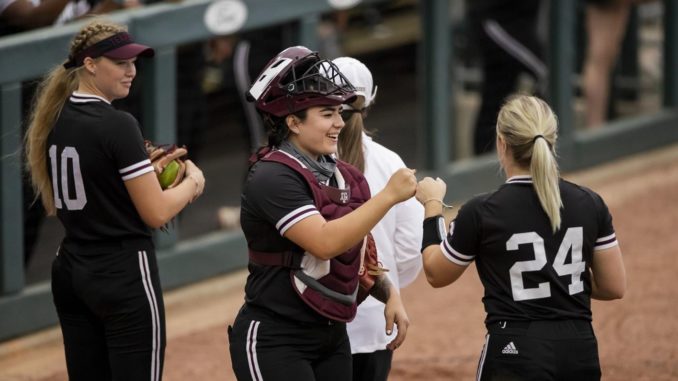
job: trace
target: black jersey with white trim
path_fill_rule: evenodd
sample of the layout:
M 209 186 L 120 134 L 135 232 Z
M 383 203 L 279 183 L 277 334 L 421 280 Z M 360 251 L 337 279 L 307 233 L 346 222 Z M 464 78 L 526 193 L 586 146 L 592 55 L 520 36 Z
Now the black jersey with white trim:
M 259 161 L 250 170 L 241 195 L 241 226 L 250 248 L 262 252 L 280 252 L 296 249 L 300 250 L 296 244 L 284 237 L 285 232 L 296 223 L 319 212 L 314 203 L 311 189 L 305 179 L 293 169 L 281 163 L 269 161 Z M 316 323 L 326 322 L 327 320 L 307 306 L 292 287 L 290 280 L 290 270 L 284 267 L 255 265 L 250 262 L 248 267 L 250 272 L 245 288 L 247 303 L 280 316 L 297 321 Z
M 84 243 L 150 237 L 151 232 L 139 215 L 123 182 L 153 171 L 144 147 L 142 135 L 136 119 L 128 113 L 117 110 L 103 98 L 87 94 L 73 93 L 65 104 L 47 140 L 47 166 L 52 183 L 58 217 L 64 226 L 67 241 Z
M 452 262 L 464 266 L 475 260 L 478 273 L 485 290 L 483 301 L 487 314 L 486 323 L 509 320 L 591 319 L 590 300 L 591 287 L 589 268 L 595 251 L 618 245 L 612 223 L 612 218 L 602 198 L 591 190 L 560 179 L 560 192 L 564 207 L 561 211 L 562 227 L 554 234 L 547 216 L 540 204 L 530 177 L 522 176 L 511 178 L 495 192 L 475 197 L 464 205 L 450 226 L 449 234 L 441 246 L 444 255 Z

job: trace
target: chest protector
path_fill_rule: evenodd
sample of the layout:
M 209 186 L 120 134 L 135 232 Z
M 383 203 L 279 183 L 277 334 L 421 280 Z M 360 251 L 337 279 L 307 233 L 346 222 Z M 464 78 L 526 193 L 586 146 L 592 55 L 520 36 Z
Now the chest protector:
M 319 259 L 306 252 L 260 252 L 249 250 L 250 261 L 258 264 L 289 267 L 292 286 L 306 304 L 321 315 L 333 320 L 345 322 L 351 321 L 355 316 L 357 308 L 357 296 L 362 255 L 366 240 L 361 242 L 340 255 L 328 260 Z M 319 184 L 313 173 L 294 157 L 282 151 L 271 151 L 260 160 L 282 163 L 293 169 L 303 177 L 311 190 L 315 206 L 326 220 L 333 220 L 350 213 L 370 198 L 370 191 L 364 176 L 355 168 L 338 160 L 335 175 L 338 187 L 333 187 Z

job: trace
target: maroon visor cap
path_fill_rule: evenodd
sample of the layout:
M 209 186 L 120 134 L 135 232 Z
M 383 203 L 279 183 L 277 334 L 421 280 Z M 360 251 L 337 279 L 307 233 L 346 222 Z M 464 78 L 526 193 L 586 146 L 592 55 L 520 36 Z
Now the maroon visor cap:
M 86 57 L 95 58 L 103 56 L 116 60 L 124 60 L 133 58 L 138 56 L 145 57 L 154 57 L 154 50 L 146 45 L 135 43 L 129 34 L 125 32 L 121 32 L 98 42 L 86 48 L 72 56 L 69 59 L 63 66 L 67 69 L 81 66 Z

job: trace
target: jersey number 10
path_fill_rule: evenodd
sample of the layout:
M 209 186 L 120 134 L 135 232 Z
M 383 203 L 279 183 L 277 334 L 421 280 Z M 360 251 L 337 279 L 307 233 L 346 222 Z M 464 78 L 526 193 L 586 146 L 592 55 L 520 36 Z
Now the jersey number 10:
M 48 151 L 51 165 L 52 184 L 55 206 L 58 209 L 63 209 L 62 201 L 59 195 L 59 189 L 61 189 L 61 194 L 67 210 L 82 210 L 87 202 L 80 166 L 79 155 L 74 147 L 66 147 L 61 151 L 60 160 L 57 160 L 57 145 L 51 145 Z M 75 197 L 70 194 L 68 176 L 70 172 L 73 176 L 73 180 Z M 57 174 L 60 168 L 60 188 Z M 71 171 L 69 171 L 69 162 L 71 165 Z M 59 161 L 61 165 L 58 165 Z
M 534 252 L 535 259 L 527 261 L 517 261 L 509 270 L 513 296 L 514 301 L 520 301 L 551 297 L 550 282 L 542 282 L 535 288 L 525 288 L 523 280 L 523 272 L 540 271 L 547 265 L 547 259 L 543 239 L 535 232 L 513 234 L 506 244 L 507 251 L 517 251 L 520 244 L 532 244 Z M 585 263 L 582 257 L 583 227 L 568 228 L 560 245 L 552 266 L 559 276 L 570 275 L 569 294 L 573 295 L 584 291 L 581 275 L 585 270 Z M 568 252 L 571 252 L 571 260 L 570 264 L 565 263 Z

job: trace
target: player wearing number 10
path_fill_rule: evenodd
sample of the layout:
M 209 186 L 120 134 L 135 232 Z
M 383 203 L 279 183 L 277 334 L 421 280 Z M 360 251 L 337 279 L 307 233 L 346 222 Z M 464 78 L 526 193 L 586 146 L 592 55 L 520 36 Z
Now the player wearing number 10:
M 529 96 L 516 96 L 509 99 L 499 112 L 496 128 L 497 134 L 496 142 L 499 161 L 508 181 L 493 192 L 475 197 L 462 207 L 446 233 L 441 214 L 441 202 L 447 187 L 441 179 L 426 178 L 419 183 L 416 198 L 425 205 L 424 235 L 422 249 L 424 268 L 429 283 L 435 287 L 443 287 L 455 281 L 474 260 L 484 288 L 483 301 L 487 315 L 485 322 L 488 331 L 477 371 L 477 380 L 598 380 L 601 376 L 596 340 L 591 324 L 590 298 L 608 300 L 621 298 L 625 292 L 626 282 L 625 271 L 611 216 L 603 200 L 595 192 L 559 178 L 554 149 L 557 137 L 557 120 L 549 106 L 540 99 Z
M 68 60 L 51 71 L 41 83 L 36 96 L 26 139 L 26 153 L 33 184 L 49 215 L 57 215 L 66 232 L 52 266 L 52 292 L 63 335 L 69 380 L 159 380 L 162 376 L 165 339 L 163 300 L 150 228 L 161 227 L 203 192 L 204 178 L 199 168 L 187 160 L 185 181 L 170 189 L 162 190 L 147 154 L 137 121 L 132 116 L 113 107 L 110 102 L 127 96 L 136 72 L 136 57 L 153 55 L 152 48 L 134 43 L 121 25 L 96 20 L 82 28 L 72 41 Z

